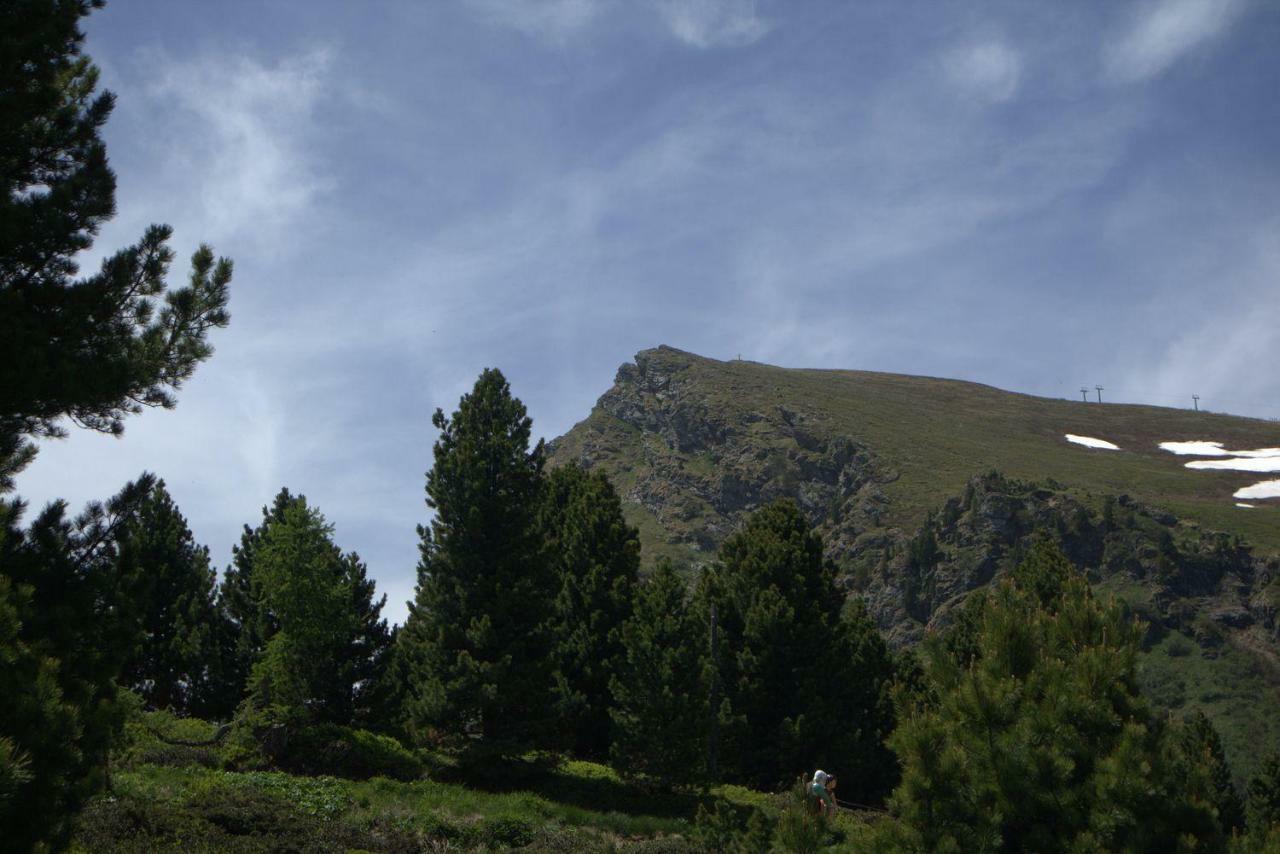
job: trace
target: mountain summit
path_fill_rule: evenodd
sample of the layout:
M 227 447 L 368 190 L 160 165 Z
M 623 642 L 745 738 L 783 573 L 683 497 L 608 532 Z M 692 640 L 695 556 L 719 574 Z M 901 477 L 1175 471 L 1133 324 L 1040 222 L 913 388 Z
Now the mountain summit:
M 1248 739 L 1280 728 L 1264 709 L 1280 702 L 1280 622 L 1280 499 L 1240 500 L 1235 494 L 1277 478 L 1270 452 L 1280 446 L 1280 425 L 1268 421 L 1190 410 L 1041 398 L 958 380 L 845 370 L 786 369 L 748 361 L 718 361 L 664 346 L 642 352 L 624 366 L 589 416 L 551 444 L 552 464 L 576 463 L 607 472 L 622 496 L 629 520 L 640 529 L 646 566 L 663 556 L 689 568 L 711 561 L 719 544 L 749 513 L 777 498 L 793 498 L 820 532 L 849 592 L 862 599 L 891 642 L 906 646 L 953 619 L 969 593 L 986 585 L 1020 558 L 1037 531 L 1049 531 L 1101 592 L 1117 594 L 1152 625 L 1145 677 L 1156 701 L 1170 708 L 1202 707 L 1219 721 L 1235 754 L 1244 756 Z M 1196 655 L 1159 654 L 1163 646 L 1198 649 Z

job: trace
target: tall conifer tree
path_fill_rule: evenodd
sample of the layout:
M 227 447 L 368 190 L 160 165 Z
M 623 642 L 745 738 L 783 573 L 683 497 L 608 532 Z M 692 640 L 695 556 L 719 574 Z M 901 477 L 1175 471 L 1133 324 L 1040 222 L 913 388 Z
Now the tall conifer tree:
M 136 566 L 140 579 L 133 603 L 142 620 L 142 639 L 138 650 L 126 666 L 122 680 L 151 706 L 199 716 L 224 715 L 222 682 L 227 676 L 231 635 L 216 605 L 216 571 L 210 567 L 208 548 L 196 544 L 186 522 L 161 479 L 141 503 L 136 515 L 122 531 L 123 550 Z
M 102 0 L 14 0 L 5 4 L 0 28 L 0 492 L 12 486 L 12 478 L 36 453 L 26 437 L 66 435 L 59 421 L 65 416 L 83 427 L 120 434 L 125 416 L 148 406 L 173 406 L 175 391 L 212 352 L 206 332 L 227 323 L 226 303 L 232 265 L 203 246 L 193 255 L 190 286 L 165 292 L 171 258 L 169 226 L 152 225 L 137 244 L 108 255 L 96 274 L 78 279 L 77 255 L 91 247 L 99 228 L 115 214 L 115 182 L 100 133 L 115 104 L 111 92 L 95 93 L 99 71 L 81 52 L 80 20 Z
M 602 759 L 608 756 L 611 729 L 609 683 L 622 651 L 621 627 L 632 608 L 632 589 L 638 577 L 640 551 L 638 531 L 626 523 L 618 495 L 603 472 L 589 473 L 574 463 L 552 471 L 547 479 L 543 509 L 543 528 L 552 565 L 558 577 L 559 591 L 555 602 L 553 626 L 555 649 L 557 707 L 577 755 Z
M 544 456 L 542 443 L 530 450 L 531 420 L 499 370 L 486 369 L 450 419 L 437 409 L 432 422 L 440 431 L 426 485 L 427 505 L 436 512 L 429 526 L 422 526 L 417 588 L 408 619 L 398 641 L 407 677 L 404 705 L 409 727 L 419 734 L 447 732 L 481 735 L 492 749 L 520 749 L 540 742 L 551 722 L 552 676 L 550 622 L 555 585 L 537 522 Z
M 806 769 L 829 768 L 841 774 L 848 795 L 868 799 L 880 796 L 893 781 L 892 760 L 880 746 L 893 721 L 886 688 L 893 677 L 893 661 L 873 624 L 858 608 L 843 618 L 844 597 L 835 584 L 835 567 L 824 559 L 821 538 L 811 530 L 795 503 L 784 499 L 759 510 L 748 519 L 744 529 L 723 542 L 719 563 L 705 574 L 699 589 L 699 612 L 704 624 L 710 621 L 710 607 L 717 606 L 718 635 L 713 664 L 719 689 L 720 765 L 725 776 L 765 787 L 791 782 Z
M 706 638 L 705 629 L 691 611 L 684 582 L 664 560 L 649 578 L 635 586 L 633 613 L 621 628 L 623 655 L 611 680 L 613 732 L 610 759 L 622 774 L 664 787 L 692 784 L 704 778 L 708 713 L 706 689 L 702 681 Z
M 232 665 L 232 680 L 236 686 L 238 702 L 243 693 L 253 666 L 263 653 L 267 642 L 277 629 L 276 619 L 254 594 L 253 576 L 256 554 L 270 525 L 283 521 L 287 509 L 298 504 L 305 504 L 305 496 L 293 496 L 286 486 L 275 496 L 271 505 L 262 507 L 262 519 L 256 527 L 244 525 L 239 544 L 233 546 L 233 559 L 224 576 L 219 592 L 219 607 L 229 622 L 235 638 Z
M 147 475 L 102 506 L 95 504 L 75 520 L 67 517 L 64 502 L 53 502 L 24 530 L 19 527 L 23 503 L 0 501 L 0 680 L 0 789 L 0 839 L 5 850 L 24 851 L 45 844 L 58 848 L 70 834 L 70 815 L 105 781 L 107 757 L 124 721 L 118 701 L 117 677 L 140 641 L 140 620 L 135 608 L 139 579 L 138 567 L 117 537 L 154 483 Z

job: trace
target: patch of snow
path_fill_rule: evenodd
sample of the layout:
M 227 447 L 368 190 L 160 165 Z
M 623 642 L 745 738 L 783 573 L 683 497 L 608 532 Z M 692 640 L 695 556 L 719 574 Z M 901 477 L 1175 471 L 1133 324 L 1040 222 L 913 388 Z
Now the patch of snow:
M 1257 506 L 1249 503 L 1238 502 L 1234 505 L 1237 507 L 1251 509 Z
M 1229 451 L 1228 453 L 1233 456 L 1254 458 L 1263 457 L 1280 457 L 1280 448 L 1263 448 L 1263 449 L 1240 451 Z
M 1110 442 L 1095 438 L 1071 434 L 1065 434 L 1065 438 L 1070 442 L 1097 449 L 1116 450 L 1121 450 L 1118 446 Z
M 1158 443 L 1160 448 L 1169 452 L 1180 455 L 1213 456 L 1226 456 L 1229 452 L 1223 449 L 1221 442 L 1199 441 L 1170 441 Z
M 1238 499 L 1253 499 L 1280 498 L 1280 479 L 1263 481 L 1236 491 L 1233 496 Z
M 1186 468 L 1205 470 L 1225 470 L 1255 472 L 1280 472 L 1280 455 L 1263 457 L 1236 457 L 1225 459 L 1192 461 L 1185 464 Z

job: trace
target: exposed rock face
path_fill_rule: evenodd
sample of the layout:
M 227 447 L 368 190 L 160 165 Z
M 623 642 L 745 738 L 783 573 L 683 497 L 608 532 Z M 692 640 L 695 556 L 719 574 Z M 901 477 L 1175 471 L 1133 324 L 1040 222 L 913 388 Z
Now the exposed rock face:
M 1037 531 L 1052 531 L 1073 561 L 1098 581 L 1120 576 L 1143 589 L 1142 602 L 1135 605 L 1149 621 L 1205 639 L 1248 631 L 1280 666 L 1275 568 L 1224 535 L 1203 534 L 1161 509 L 1143 506 L 1123 494 L 1099 503 L 1055 482 L 1024 483 L 991 473 L 972 478 L 962 493 L 936 506 L 913 509 L 930 514 L 918 528 L 885 523 L 886 516 L 902 519 L 904 507 L 892 507 L 885 489 L 899 474 L 871 448 L 853 438 L 830 418 L 821 399 L 766 403 L 737 392 L 731 370 L 708 373 L 723 365 L 663 347 L 639 353 L 634 363 L 623 365 L 590 419 L 551 445 L 553 464 L 572 460 L 608 471 L 631 510 L 656 523 L 641 529 L 649 559 L 662 552 L 694 565 L 714 559 L 715 549 L 752 511 L 777 498 L 793 498 L 824 537 L 828 556 L 843 569 L 843 581 L 852 595 L 860 595 L 892 644 L 917 643 L 929 629 L 945 626 L 964 598 L 1011 568 Z
M 688 355 L 666 347 L 638 354 L 635 364 L 622 365 L 613 386 L 599 401 L 596 415 L 639 433 L 638 459 L 619 461 L 616 437 L 606 432 L 588 435 L 571 451 L 561 439 L 552 445 L 553 461 L 574 459 L 586 466 L 624 467 L 629 477 L 614 478 L 623 485 L 624 499 L 645 509 L 662 524 L 669 542 L 688 546 L 691 561 L 709 560 L 720 541 L 740 525 L 745 515 L 778 497 L 795 499 L 812 523 L 823 528 L 834 556 L 849 553 L 859 534 L 875 526 L 885 499 L 878 486 L 896 479 L 896 473 L 879 462 L 870 450 L 841 435 L 829 435 L 812 414 L 777 405 L 763 412 L 734 405 L 730 399 L 717 406 L 688 373 Z

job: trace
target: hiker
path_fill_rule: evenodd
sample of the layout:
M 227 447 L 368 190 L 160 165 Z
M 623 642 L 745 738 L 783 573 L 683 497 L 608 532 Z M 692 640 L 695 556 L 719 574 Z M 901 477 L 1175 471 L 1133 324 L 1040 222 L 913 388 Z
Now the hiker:
M 827 817 L 833 814 L 835 810 L 835 803 L 833 792 L 838 778 L 818 769 L 809 785 L 809 794 L 815 801 L 817 811 Z

